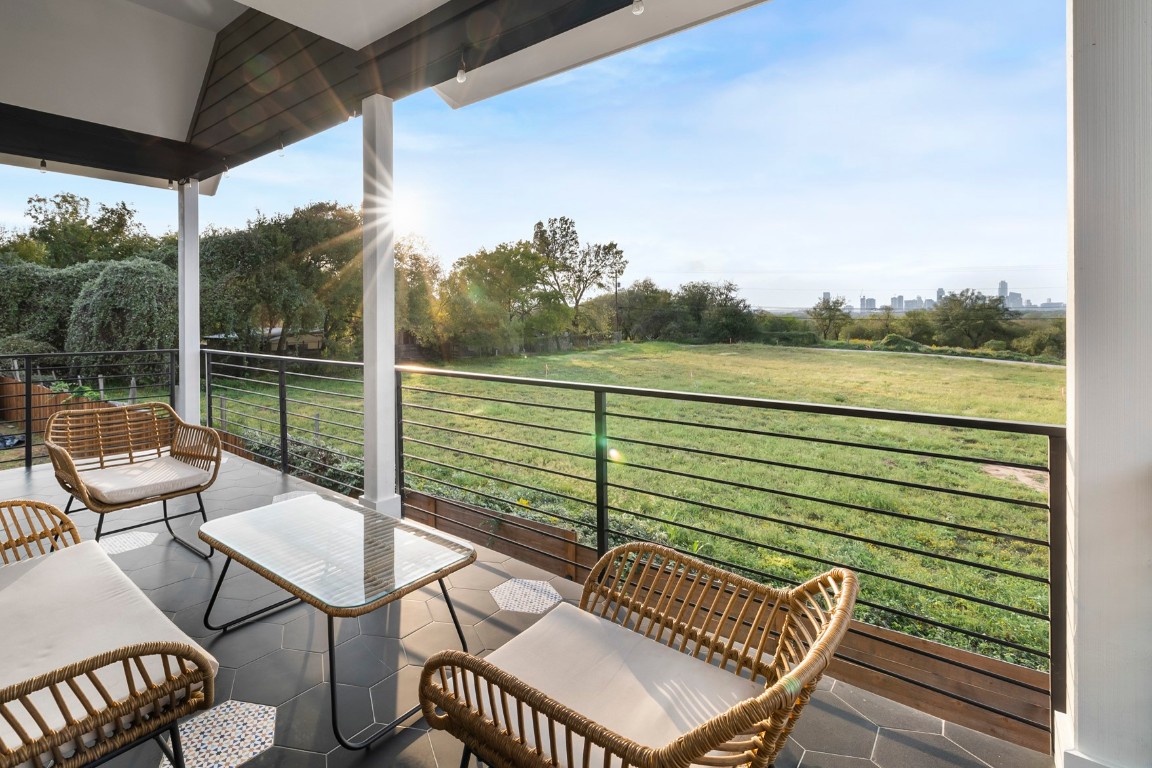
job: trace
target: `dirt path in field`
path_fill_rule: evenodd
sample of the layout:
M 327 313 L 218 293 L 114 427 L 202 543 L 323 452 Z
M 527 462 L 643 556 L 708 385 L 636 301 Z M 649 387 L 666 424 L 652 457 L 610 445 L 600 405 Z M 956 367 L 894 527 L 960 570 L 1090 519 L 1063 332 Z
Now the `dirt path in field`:
M 1047 475 L 1041 472 L 997 465 L 982 465 L 983 471 L 991 476 L 1001 479 L 1016 481 L 1029 488 L 1040 491 L 1047 492 L 1048 488 Z

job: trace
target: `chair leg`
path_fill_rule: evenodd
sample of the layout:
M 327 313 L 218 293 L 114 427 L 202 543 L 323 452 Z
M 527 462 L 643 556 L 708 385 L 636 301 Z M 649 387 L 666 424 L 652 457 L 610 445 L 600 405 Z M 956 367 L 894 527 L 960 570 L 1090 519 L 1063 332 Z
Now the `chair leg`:
M 68 515 L 71 509 L 72 504 L 75 499 L 75 495 L 70 495 L 64 511 L 64 515 Z
M 95 541 L 99 541 L 101 537 L 102 533 L 102 529 L 103 523 L 105 519 L 105 515 L 99 513 L 97 526 L 95 534 Z
M 170 744 L 166 743 L 163 739 L 163 733 L 156 734 L 153 738 L 173 768 L 186 768 L 186 764 L 181 742 L 178 722 L 174 722 L 166 729 L 169 736 Z
M 467 768 L 472 752 L 469 746 L 464 745 L 461 758 L 460 768 Z
M 204 554 L 191 544 L 185 541 L 176 534 L 170 523 L 167 500 L 162 500 L 163 516 L 163 521 L 170 534 L 175 542 L 199 557 L 206 560 L 212 557 L 215 551 L 213 547 L 209 547 L 208 554 Z M 206 518 L 203 502 L 198 492 L 197 497 L 200 504 L 200 512 L 202 517 Z M 195 511 L 190 513 L 183 513 L 177 517 L 185 516 L 187 514 L 195 514 Z
M 178 722 L 172 724 L 170 729 L 171 735 L 171 744 L 173 755 L 173 768 L 186 768 L 184 754 L 179 729 Z

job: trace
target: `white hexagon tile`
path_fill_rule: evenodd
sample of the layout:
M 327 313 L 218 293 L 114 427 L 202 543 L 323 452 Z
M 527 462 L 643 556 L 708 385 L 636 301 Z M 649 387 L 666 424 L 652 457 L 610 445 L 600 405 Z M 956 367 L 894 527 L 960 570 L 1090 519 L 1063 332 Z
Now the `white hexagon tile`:
M 541 614 L 546 612 L 563 598 L 549 582 L 524 579 L 511 579 L 490 590 L 492 596 L 501 609 L 520 612 Z
M 276 708 L 233 700 L 229 700 L 199 715 L 180 726 L 181 742 L 183 746 L 186 768 L 236 768 L 274 745 Z M 160 768 L 171 768 L 170 761 L 161 757 Z

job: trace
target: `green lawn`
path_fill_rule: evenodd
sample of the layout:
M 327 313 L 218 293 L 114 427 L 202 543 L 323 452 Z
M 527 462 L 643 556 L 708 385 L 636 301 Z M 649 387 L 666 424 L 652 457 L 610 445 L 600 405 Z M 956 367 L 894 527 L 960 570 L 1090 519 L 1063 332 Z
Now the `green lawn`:
M 974 493 L 1042 504 L 1046 498 L 1043 474 L 997 469 L 997 462 L 1046 464 L 1047 439 L 1039 437 L 609 394 L 607 427 L 614 460 L 609 470 L 613 530 L 667 543 L 783 581 L 803 578 L 838 562 L 862 570 L 862 616 L 872 621 L 1041 668 L 1045 659 L 1011 646 L 1047 650 L 1047 622 L 1021 613 L 1047 613 L 1046 549 L 1023 539 L 1047 540 L 1046 509 L 973 497 Z M 1060 424 L 1064 416 L 1064 369 L 953 358 L 744 345 L 688 346 L 651 343 L 551 356 L 462 361 L 451 367 L 493 374 Z M 414 375 L 405 375 L 405 451 L 409 485 L 577 529 L 590 542 L 594 495 L 592 393 Z M 332 393 L 291 390 L 294 435 L 355 454 L 356 417 L 326 408 L 358 409 L 359 385 L 291 378 L 290 384 Z M 232 382 L 231 423 L 245 422 L 244 403 L 277 404 L 267 384 Z M 907 449 L 988 459 L 977 463 L 909 455 Z M 934 620 L 1004 641 L 999 644 L 933 625 Z M 894 451 L 847 447 L 819 440 L 886 446 Z M 960 596 L 971 596 L 1009 608 L 990 606 Z M 253 410 L 252 417 L 273 418 L 275 414 Z M 980 565 L 1012 571 L 1002 575 Z

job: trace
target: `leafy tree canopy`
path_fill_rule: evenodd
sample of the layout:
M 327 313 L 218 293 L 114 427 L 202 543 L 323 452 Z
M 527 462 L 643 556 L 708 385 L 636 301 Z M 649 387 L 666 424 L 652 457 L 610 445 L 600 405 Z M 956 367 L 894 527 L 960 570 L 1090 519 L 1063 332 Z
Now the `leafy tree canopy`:
M 811 319 L 817 330 L 825 340 L 837 337 L 840 331 L 851 319 L 850 313 L 846 310 L 847 300 L 841 296 L 835 298 L 823 297 L 810 309 L 805 312 Z
M 1007 331 L 1006 324 L 1019 315 L 1007 307 L 1002 296 L 990 297 L 971 289 L 965 289 L 958 293 L 950 293 L 942 298 L 933 310 L 933 318 L 937 327 L 938 339 L 944 343 L 977 348 L 995 338 L 1005 335 Z
M 99 204 L 97 212 L 93 215 L 89 199 L 70 193 L 60 193 L 48 198 L 37 196 L 29 198 L 26 215 L 33 223 L 23 234 L 8 235 L 6 241 L 0 239 L 0 248 L 16 253 L 22 260 L 54 267 L 64 267 L 87 261 L 111 261 L 132 258 L 155 247 L 157 241 L 148 235 L 136 218 L 136 211 L 123 202 L 112 205 Z
M 177 314 L 178 282 L 176 273 L 165 265 L 145 259 L 134 259 L 108 265 L 99 276 L 85 284 L 73 306 L 65 347 L 66 352 L 94 352 L 116 350 L 137 350 L 170 348 L 176 344 L 178 325 Z

